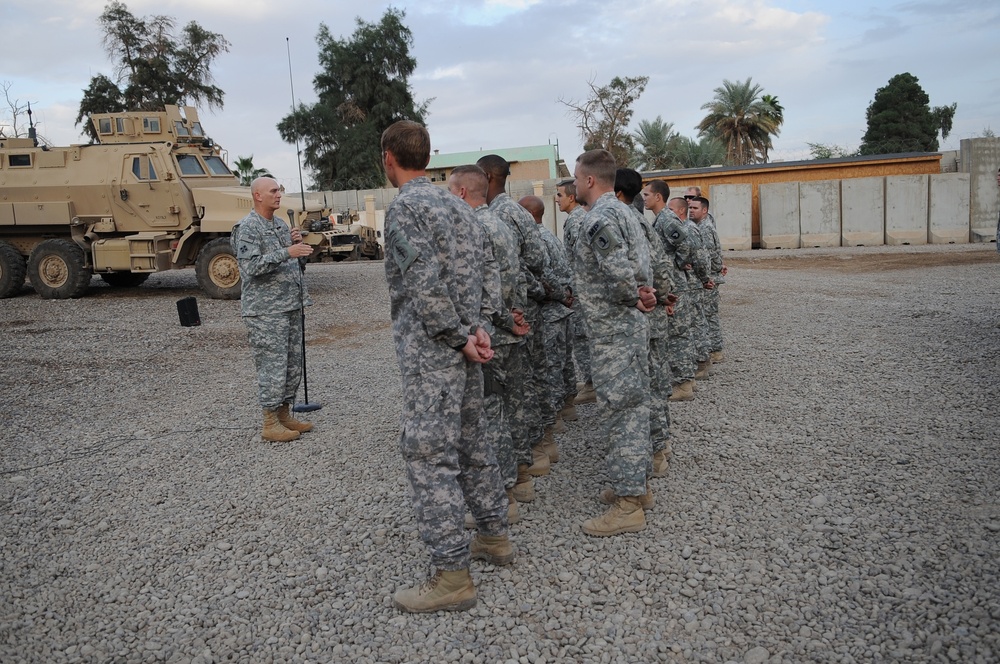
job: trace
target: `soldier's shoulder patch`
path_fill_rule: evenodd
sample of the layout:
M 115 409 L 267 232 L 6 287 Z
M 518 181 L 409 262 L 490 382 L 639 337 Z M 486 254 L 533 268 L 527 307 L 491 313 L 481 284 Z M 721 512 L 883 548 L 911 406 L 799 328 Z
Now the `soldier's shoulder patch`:
M 405 274 L 408 269 L 419 255 L 418 251 L 412 246 L 406 236 L 395 227 L 392 233 L 387 239 L 389 240 L 389 252 L 393 259 L 399 266 L 401 273 Z
M 620 246 L 622 244 L 612 231 L 610 226 L 600 221 L 595 221 L 588 229 L 587 233 L 589 242 L 594 250 L 601 256 L 605 256 Z
M 241 240 L 237 242 L 236 250 L 238 258 L 243 258 L 252 255 L 254 248 L 254 243 L 246 240 Z

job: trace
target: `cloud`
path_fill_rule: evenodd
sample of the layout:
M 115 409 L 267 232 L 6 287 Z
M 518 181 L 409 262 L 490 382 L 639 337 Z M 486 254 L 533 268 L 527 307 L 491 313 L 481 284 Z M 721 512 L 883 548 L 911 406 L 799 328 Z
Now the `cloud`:
M 447 79 L 465 79 L 465 65 L 456 65 L 447 67 L 438 67 L 428 74 L 423 74 L 417 73 L 410 79 L 413 81 L 423 81 L 421 80 L 437 81 Z

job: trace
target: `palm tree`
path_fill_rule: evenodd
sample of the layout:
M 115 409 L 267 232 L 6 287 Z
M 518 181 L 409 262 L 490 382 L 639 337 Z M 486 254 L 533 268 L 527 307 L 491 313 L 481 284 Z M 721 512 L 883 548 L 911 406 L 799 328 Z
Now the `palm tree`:
M 633 154 L 631 160 L 633 167 L 639 170 L 660 170 L 672 168 L 675 162 L 674 154 L 676 141 L 678 137 L 677 133 L 673 131 L 673 124 L 662 120 L 662 116 L 657 116 L 654 121 L 640 120 L 638 124 L 638 128 L 632 135 L 638 147 Z
M 726 148 L 720 141 L 711 136 L 705 136 L 697 141 L 689 137 L 679 137 L 675 141 L 674 157 L 677 168 L 705 168 L 711 166 L 723 164 L 726 160 Z
M 771 145 L 771 136 L 780 134 L 780 125 L 783 121 L 783 110 L 777 102 L 776 97 L 771 97 L 773 104 L 765 103 L 761 97 L 762 88 L 749 78 L 743 82 L 722 81 L 724 86 L 714 89 L 715 98 L 701 107 L 710 112 L 698 125 L 699 135 L 715 137 L 726 146 L 726 161 L 731 165 L 742 165 L 765 162 Z
M 243 186 L 249 186 L 257 177 L 272 177 L 270 173 L 265 169 L 261 168 L 255 168 L 253 162 L 253 154 L 248 157 L 238 156 L 234 163 L 235 174 L 240 178 L 240 184 Z

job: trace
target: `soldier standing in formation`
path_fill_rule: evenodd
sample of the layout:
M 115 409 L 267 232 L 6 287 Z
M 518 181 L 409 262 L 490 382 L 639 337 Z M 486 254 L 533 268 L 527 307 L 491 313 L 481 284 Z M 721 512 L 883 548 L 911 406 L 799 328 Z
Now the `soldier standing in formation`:
M 310 256 L 313 248 L 303 243 L 300 229 L 290 229 L 284 220 L 274 214 L 280 208 L 281 190 L 276 181 L 267 176 L 253 180 L 251 187 L 254 209 L 232 229 L 231 241 L 238 263 L 242 282 L 241 315 L 247 329 L 258 380 L 258 398 L 263 411 L 262 438 L 269 441 L 285 442 L 297 439 L 301 433 L 312 430 L 312 424 L 295 419 L 290 413 L 302 375 L 302 308 L 311 304 L 302 280 L 302 272 L 298 259 Z
M 576 397 L 573 404 L 592 403 L 596 401 L 591 374 L 591 363 L 585 322 L 578 301 L 574 298 L 572 322 L 572 352 L 580 380 L 576 387 Z M 556 202 L 560 211 L 568 215 L 563 226 L 563 241 L 567 254 L 579 235 L 586 211 L 577 201 L 574 179 L 568 179 L 557 183 Z
M 719 312 L 720 298 L 718 286 L 723 283 L 727 269 L 722 260 L 721 244 L 713 222 L 709 221 L 709 200 L 699 195 L 688 201 L 690 219 L 695 223 L 701 236 L 705 256 L 708 263 L 713 288 L 703 290 L 702 296 L 709 343 L 710 359 L 713 364 L 723 361 L 723 340 Z

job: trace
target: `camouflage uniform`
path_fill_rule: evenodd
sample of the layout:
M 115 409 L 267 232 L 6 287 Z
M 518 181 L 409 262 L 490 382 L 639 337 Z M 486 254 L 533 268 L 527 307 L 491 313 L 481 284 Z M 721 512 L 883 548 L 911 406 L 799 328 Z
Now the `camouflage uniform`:
M 470 552 L 463 525 L 466 505 L 471 511 L 485 536 L 498 536 L 507 534 L 507 501 L 494 450 L 482 434 L 483 380 L 480 365 L 466 361 L 460 350 L 475 327 L 486 323 L 482 316 L 491 306 L 483 302 L 484 244 L 483 232 L 470 206 L 431 183 L 425 176 L 405 183 L 386 211 L 385 236 L 385 271 L 389 289 L 393 334 L 402 378 L 401 447 L 413 496 L 416 518 L 421 537 L 430 550 L 431 562 L 438 570 L 451 571 L 468 568 Z
M 576 395 L 576 380 L 572 362 L 572 348 L 570 340 L 572 315 L 573 311 L 562 303 L 572 290 L 572 273 L 563 244 L 546 228 L 540 226 L 540 234 L 547 252 L 552 277 L 555 281 L 542 308 L 546 365 L 545 376 L 550 407 L 556 414 L 563 408 L 567 396 Z
M 667 295 L 675 288 L 671 282 L 669 262 L 661 240 L 651 224 L 643 214 L 632 208 L 650 248 L 650 262 L 653 278 L 653 285 L 657 292 L 657 307 L 647 314 L 649 325 L 650 431 L 650 438 L 653 453 L 666 449 L 670 434 L 669 398 L 672 393 L 672 378 L 667 347 L 669 333 L 670 317 L 666 312 Z
M 710 352 L 718 352 L 723 350 L 723 339 L 719 315 L 720 295 L 718 286 L 725 282 L 721 272 L 723 265 L 721 244 L 714 226 L 707 217 L 696 225 L 700 233 L 705 253 L 709 266 L 709 273 L 716 286 L 712 289 L 704 290 L 702 296 L 708 336 Z
M 259 402 L 262 408 L 273 410 L 285 403 L 293 404 L 301 378 L 303 329 L 302 322 L 302 307 L 311 304 L 306 291 L 299 262 L 289 254 L 288 249 L 292 243 L 290 231 L 284 220 L 275 216 L 269 221 L 253 210 L 232 229 L 231 242 L 237 257 L 242 282 L 241 315 L 246 326 L 257 374 Z
M 648 249 L 645 253 L 646 263 L 642 264 L 643 248 L 638 245 L 634 219 L 624 205 L 609 191 L 599 198 L 584 219 L 583 232 L 575 244 L 572 257 L 577 294 L 587 321 L 591 342 L 593 378 L 597 397 L 598 419 L 605 426 L 604 434 L 609 442 L 608 466 L 613 491 L 618 496 L 639 496 L 645 494 L 652 453 L 649 446 L 648 373 L 648 325 L 644 314 L 636 308 L 640 281 L 650 282 Z
M 710 279 L 708 262 L 698 225 L 688 218 L 684 223 L 694 249 L 690 260 L 691 269 L 687 271 L 688 281 L 688 289 L 692 296 L 692 323 L 696 352 L 696 359 L 699 363 L 709 360 L 710 346 L 708 332 L 708 327 L 704 311 L 704 283 Z
M 527 211 L 502 192 L 490 202 L 489 207 L 513 232 L 518 241 L 521 272 L 524 277 L 528 296 L 525 304 L 524 317 L 532 329 L 525 339 L 525 350 L 527 357 L 521 362 L 515 362 L 523 371 L 523 389 L 512 395 L 510 412 L 512 435 L 523 430 L 527 439 L 513 439 L 519 463 L 533 464 L 531 447 L 542 438 L 544 426 L 554 422 L 555 417 L 545 397 L 543 323 L 539 305 L 545 298 L 544 278 L 548 270 L 546 253 L 535 221 Z
M 678 299 L 674 307 L 674 313 L 669 322 L 669 334 L 667 347 L 673 382 L 677 384 L 692 380 L 697 369 L 696 352 L 692 327 L 692 307 L 691 302 L 694 296 L 687 288 L 688 279 L 683 266 L 690 261 L 693 250 L 686 226 L 669 208 L 664 207 L 656 217 L 653 226 L 661 240 L 668 259 L 668 266 Z
M 515 453 L 510 422 L 507 415 L 513 390 L 523 391 L 523 383 L 511 383 L 523 380 L 523 367 L 512 365 L 524 352 L 524 339 L 512 333 L 514 321 L 511 313 L 513 309 L 524 310 L 526 297 L 526 284 L 520 270 L 517 240 L 509 227 L 505 224 L 483 204 L 475 209 L 476 218 L 480 222 L 490 246 L 495 276 L 492 285 L 487 287 L 498 300 L 494 306 L 491 335 L 491 345 L 495 353 L 493 358 L 483 366 L 484 382 L 484 411 L 486 436 L 495 447 L 505 488 L 512 488 L 517 479 L 517 457 Z M 526 439 L 527 433 L 520 433 L 519 438 Z
M 574 300 L 573 309 L 574 314 L 571 319 L 572 331 L 572 353 L 582 381 L 588 383 L 592 382 L 590 354 L 585 321 L 578 300 Z M 581 226 L 587 211 L 581 206 L 577 206 L 569 214 L 563 225 L 563 241 L 568 257 L 573 256 L 573 247 L 581 232 Z

